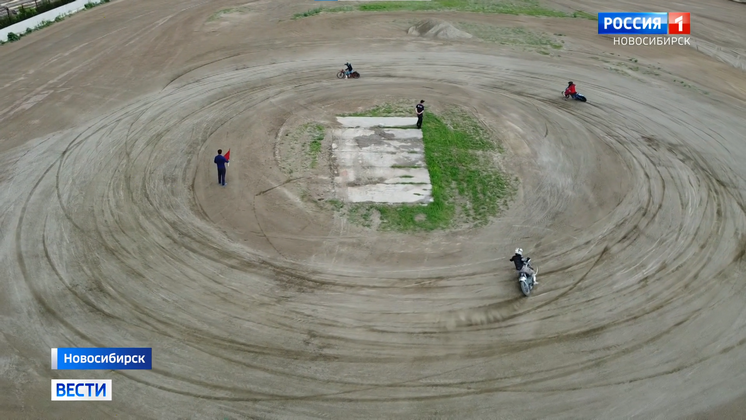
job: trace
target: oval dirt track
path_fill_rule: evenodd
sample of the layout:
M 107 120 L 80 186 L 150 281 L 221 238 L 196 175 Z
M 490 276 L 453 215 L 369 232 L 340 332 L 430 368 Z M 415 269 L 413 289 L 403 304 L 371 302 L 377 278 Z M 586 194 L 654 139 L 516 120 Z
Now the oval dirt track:
M 252 2 L 248 12 L 208 20 L 218 10 L 236 6 L 226 1 L 162 1 L 157 4 L 121 0 L 86 12 L 0 48 L 0 71 L 6 95 L 0 98 L 0 213 L 3 273 L 0 418 L 552 418 L 556 419 L 683 418 L 742 397 L 746 380 L 744 254 L 746 250 L 746 144 L 746 85 L 743 71 L 685 46 L 623 48 L 597 35 L 595 21 L 456 14 L 329 14 L 290 22 L 291 15 L 316 6 L 299 2 Z M 412 235 L 375 232 L 349 223 L 301 196 L 310 183 L 327 181 L 289 176 L 278 167 L 277 140 L 302 122 L 331 123 L 335 115 L 400 98 L 425 99 L 431 110 L 460 105 L 472 109 L 507 150 L 502 165 L 520 180 L 520 192 L 508 210 L 484 229 Z M 448 20 L 536 28 L 565 35 L 565 49 L 549 56 L 475 41 L 424 40 L 406 34 L 406 21 L 434 16 Z M 51 371 L 49 347 L 153 347 L 153 371 Z M 116 395 L 111 403 L 53 403 L 48 399 L 50 378 L 113 378 Z M 746 37 L 731 16 L 746 11 L 738 2 L 714 2 L 702 30 L 704 42 L 717 42 L 717 33 Z M 540 268 L 540 284 L 529 299 L 522 297 L 508 259 L 516 246 L 522 246 Z M 216 186 L 212 158 L 217 148 L 232 149 L 227 188 Z M 590 102 L 563 101 L 558 93 L 573 79 Z M 333 75 L 348 60 L 363 74 L 360 80 L 336 80 Z M 608 70 L 633 61 L 638 69 L 619 73 Z M 599 5 L 582 4 L 584 11 L 597 12 Z

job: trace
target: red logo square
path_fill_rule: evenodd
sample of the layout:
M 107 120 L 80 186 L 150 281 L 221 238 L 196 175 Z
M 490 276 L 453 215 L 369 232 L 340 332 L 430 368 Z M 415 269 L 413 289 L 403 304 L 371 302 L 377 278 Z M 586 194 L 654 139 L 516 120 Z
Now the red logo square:
M 668 13 L 668 30 L 669 34 L 676 35 L 690 35 L 690 13 Z

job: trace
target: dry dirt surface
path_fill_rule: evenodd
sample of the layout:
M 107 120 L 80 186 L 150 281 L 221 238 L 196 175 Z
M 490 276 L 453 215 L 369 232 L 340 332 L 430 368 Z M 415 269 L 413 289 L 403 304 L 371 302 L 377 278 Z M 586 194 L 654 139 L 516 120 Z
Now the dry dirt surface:
M 257 1 L 244 4 L 210 0 L 119 0 L 79 14 L 0 48 L 0 419 L 277 419 L 300 418 L 373 419 L 459 418 L 502 419 L 680 419 L 721 409 L 737 414 L 746 381 L 746 207 L 746 76 L 743 70 L 688 46 L 622 47 L 597 34 L 596 21 L 450 13 L 327 14 L 291 21 L 291 15 L 318 6 L 310 1 Z M 504 168 L 521 180 L 518 195 L 508 210 L 485 228 L 452 232 L 409 235 L 381 232 L 349 223 L 307 192 L 332 183 L 330 171 L 300 167 L 293 176 L 278 152 L 279 138 L 305 123 L 330 123 L 335 115 L 402 98 L 426 101 L 430 109 L 458 105 L 471 108 L 505 146 Z M 734 55 L 745 44 L 744 5 L 729 0 L 677 2 L 676 11 L 691 11 L 696 39 Z M 153 371 L 51 371 L 50 347 L 153 347 Z M 451 40 L 411 36 L 406 29 L 429 18 L 481 28 L 506 27 L 545 32 L 565 42 L 543 55 L 534 49 L 473 39 Z M 50 402 L 50 378 L 113 379 L 113 402 Z M 519 245 L 537 262 L 540 283 L 530 298 L 522 298 L 509 257 Z M 213 156 L 218 148 L 232 149 L 226 188 L 217 185 Z M 636 1 L 613 9 L 668 11 L 668 2 Z M 559 93 L 571 79 L 590 102 L 563 101 Z M 339 81 L 334 74 L 350 60 L 363 78 Z M 560 4 L 592 12 L 613 10 L 598 1 Z

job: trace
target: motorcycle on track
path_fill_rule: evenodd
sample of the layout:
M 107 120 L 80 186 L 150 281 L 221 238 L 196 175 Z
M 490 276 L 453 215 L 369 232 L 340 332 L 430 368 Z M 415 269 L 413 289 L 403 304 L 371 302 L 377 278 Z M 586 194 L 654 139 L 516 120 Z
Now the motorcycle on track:
M 348 77 L 353 79 L 357 79 L 360 78 L 360 74 L 356 71 L 353 70 L 349 75 Z M 341 79 L 345 78 L 346 70 L 347 69 L 341 69 L 337 74 L 337 78 Z
M 572 96 L 570 96 L 570 98 L 584 102 L 588 101 L 587 100 L 585 96 L 579 93 L 576 93 L 574 97 Z M 562 91 L 561 95 L 562 94 L 567 100 L 567 98 L 565 95 L 565 91 Z
M 518 274 L 518 279 L 521 290 L 526 297 L 528 297 L 536 284 L 535 279 L 539 271 L 530 265 L 530 258 L 527 258 L 526 263 L 533 269 L 534 273 L 532 276 L 527 273 L 520 270 Z

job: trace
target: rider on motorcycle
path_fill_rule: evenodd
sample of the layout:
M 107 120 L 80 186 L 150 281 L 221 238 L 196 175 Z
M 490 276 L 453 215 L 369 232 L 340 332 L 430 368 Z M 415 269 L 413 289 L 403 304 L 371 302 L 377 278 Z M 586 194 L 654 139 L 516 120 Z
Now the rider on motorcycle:
M 351 73 L 353 70 L 352 66 L 349 62 L 345 64 L 346 66 L 345 74 L 345 78 L 349 78 L 348 77 Z
M 575 84 L 571 81 L 570 81 L 564 93 L 565 98 L 567 98 L 571 96 L 574 100 L 575 99 L 577 95 L 576 88 Z
M 523 251 L 520 247 L 515 250 L 515 255 L 509 260 L 514 263 L 517 271 L 525 273 L 529 276 L 533 278 L 535 286 L 538 282 L 536 280 L 535 271 L 530 265 L 530 257 L 523 258 Z

